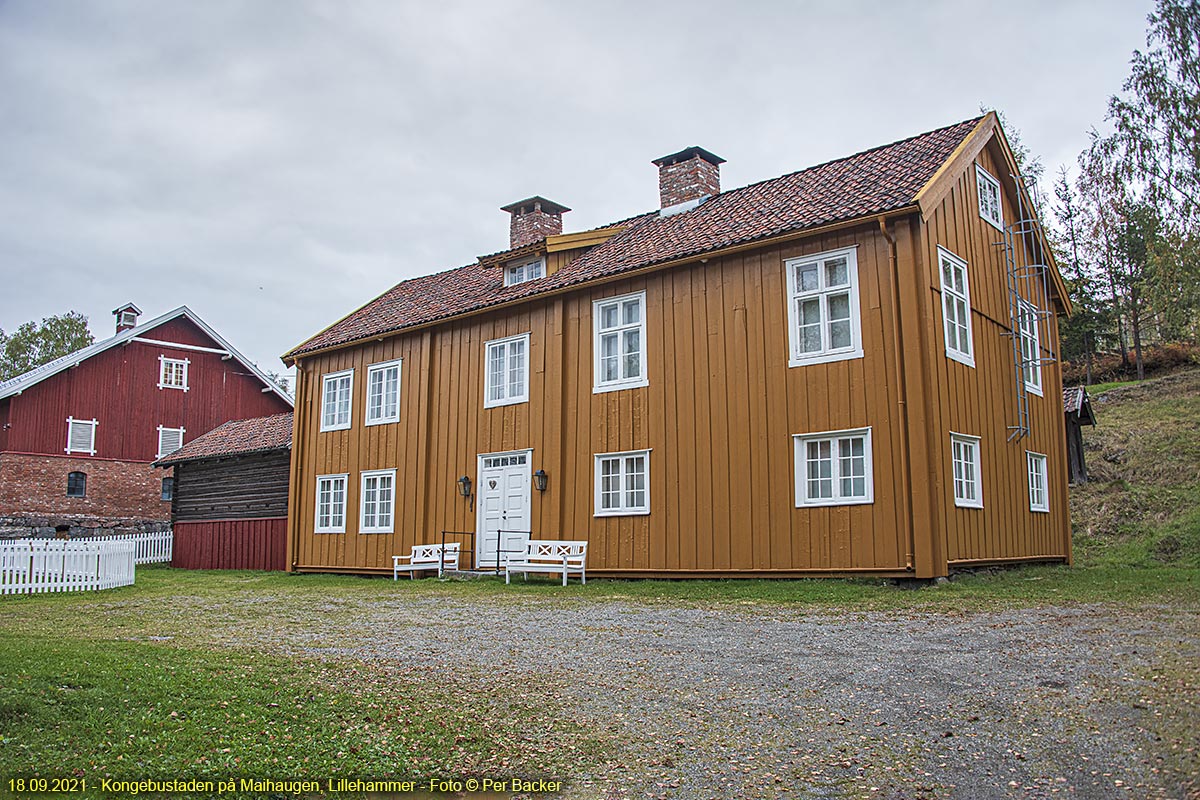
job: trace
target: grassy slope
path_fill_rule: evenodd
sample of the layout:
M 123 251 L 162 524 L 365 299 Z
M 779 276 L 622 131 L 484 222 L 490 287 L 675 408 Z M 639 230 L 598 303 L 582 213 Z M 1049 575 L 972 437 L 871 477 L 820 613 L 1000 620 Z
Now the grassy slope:
M 1071 507 L 1077 560 L 1083 565 L 1174 566 L 1200 567 L 1200 370 L 1193 370 L 1137 384 L 1123 384 L 1093 397 L 1098 426 L 1083 430 L 1090 483 L 1072 489 Z

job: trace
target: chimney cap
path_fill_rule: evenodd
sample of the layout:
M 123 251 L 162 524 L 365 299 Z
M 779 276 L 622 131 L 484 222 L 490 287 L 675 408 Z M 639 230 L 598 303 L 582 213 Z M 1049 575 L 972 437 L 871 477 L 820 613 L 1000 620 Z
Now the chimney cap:
M 540 196 L 533 196 L 526 199 L 503 206 L 500 210 L 513 214 L 522 213 L 538 209 L 549 214 L 561 214 L 570 211 L 571 209 Z
M 696 157 L 701 158 L 715 166 L 726 162 L 726 160 L 698 146 L 692 146 L 675 153 L 661 157 L 652 161 L 654 165 L 661 167 L 689 160 Z
M 129 311 L 133 312 L 136 315 L 141 315 L 142 311 L 136 305 L 131 302 L 129 302 L 112 311 L 112 315 L 119 315 L 124 312 Z

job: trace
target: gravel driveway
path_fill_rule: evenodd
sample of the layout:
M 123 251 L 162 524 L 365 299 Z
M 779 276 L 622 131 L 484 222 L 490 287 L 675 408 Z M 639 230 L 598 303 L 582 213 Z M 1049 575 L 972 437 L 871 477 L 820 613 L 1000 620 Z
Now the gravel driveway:
M 1198 733 L 1194 702 L 1165 709 L 1162 672 L 1175 660 L 1200 657 L 1200 632 L 1195 613 L 1167 608 L 1122 609 L 1104 606 L 1007 610 L 995 613 L 827 612 L 757 604 L 728 604 L 710 608 L 573 599 L 440 598 L 356 604 L 350 616 L 331 606 L 327 624 L 312 620 L 282 648 L 297 653 L 340 655 L 418 668 L 464 672 L 502 693 L 548 687 L 578 708 L 579 718 L 622 744 L 591 776 L 571 776 L 570 796 L 697 798 L 766 797 L 1000 798 L 1017 797 L 1155 798 L 1188 796 L 1169 754 Z M 279 637 L 263 632 L 263 645 L 281 648 Z

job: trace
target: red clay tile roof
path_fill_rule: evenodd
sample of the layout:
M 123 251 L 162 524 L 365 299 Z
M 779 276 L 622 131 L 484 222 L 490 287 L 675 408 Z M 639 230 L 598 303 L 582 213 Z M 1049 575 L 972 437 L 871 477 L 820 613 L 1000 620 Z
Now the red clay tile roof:
M 911 205 L 919 191 L 982 119 L 976 118 L 797 172 L 715 195 L 692 210 L 664 218 L 654 211 L 620 222 L 628 228 L 546 278 L 504 287 L 502 271 L 477 263 L 403 282 L 287 353 L 285 359 L 420 325 L 636 269 L 788 233 L 899 209 Z M 502 253 L 486 258 L 493 264 Z
M 288 412 L 269 416 L 228 422 L 187 443 L 182 448 L 154 462 L 158 466 L 169 466 L 183 462 L 286 449 L 291 448 L 292 436 L 293 412 Z

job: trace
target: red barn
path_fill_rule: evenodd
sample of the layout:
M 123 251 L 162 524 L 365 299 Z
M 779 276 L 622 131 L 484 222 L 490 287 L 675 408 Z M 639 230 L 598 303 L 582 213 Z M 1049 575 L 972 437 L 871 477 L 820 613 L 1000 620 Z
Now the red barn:
M 168 522 L 175 477 L 152 468 L 152 462 L 227 421 L 292 411 L 292 399 L 261 371 L 185 305 L 140 325 L 138 308 L 129 303 L 113 312 L 117 317 L 116 335 L 46 364 L 0 384 L 0 529 L 12 534 L 49 534 L 53 529 L 146 528 L 148 523 Z

